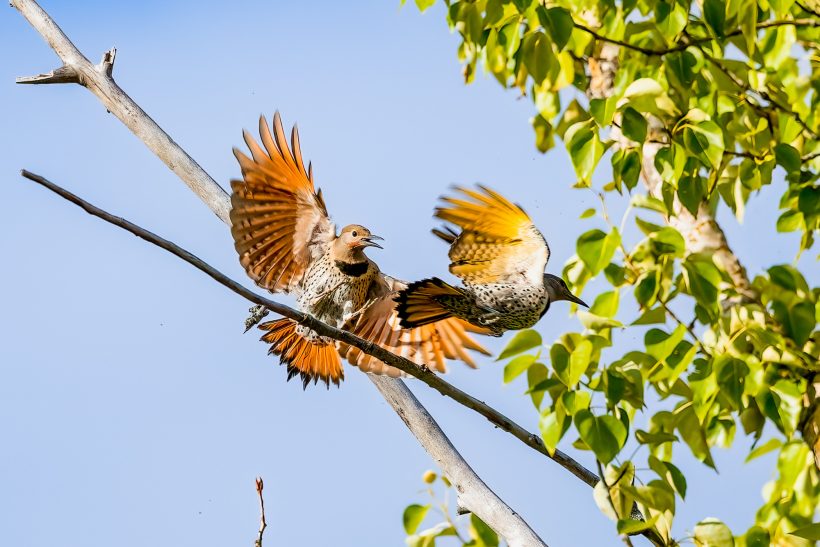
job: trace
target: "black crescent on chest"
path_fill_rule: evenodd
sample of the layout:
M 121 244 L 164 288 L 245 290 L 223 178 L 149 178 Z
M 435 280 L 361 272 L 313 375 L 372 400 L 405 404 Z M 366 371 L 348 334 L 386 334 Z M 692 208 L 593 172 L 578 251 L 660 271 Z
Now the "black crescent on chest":
M 344 274 L 353 277 L 359 277 L 365 274 L 369 268 L 369 262 L 366 261 L 353 263 L 347 263 L 342 261 L 336 260 L 334 265 Z
M 549 309 L 550 305 L 550 301 L 548 298 L 547 301 L 542 312 L 541 313 L 538 319 L 543 318 L 543 317 L 547 312 Z

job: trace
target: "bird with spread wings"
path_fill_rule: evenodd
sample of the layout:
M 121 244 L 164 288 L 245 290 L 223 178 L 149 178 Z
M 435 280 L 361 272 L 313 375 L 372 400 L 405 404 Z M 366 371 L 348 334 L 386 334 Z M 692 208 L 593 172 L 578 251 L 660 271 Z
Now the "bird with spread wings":
M 303 163 L 297 128 L 293 128 L 289 145 L 278 112 L 274 115 L 272 131 L 263 115 L 259 124 L 261 147 L 246 130 L 243 137 L 252 155 L 233 149 L 242 171 L 242 179 L 231 180 L 231 230 L 241 265 L 257 285 L 270 291 L 295 294 L 299 309 L 335 327 L 350 331 L 418 364 L 444 373 L 447 359 L 459 359 L 474 369 L 475 363 L 468 350 L 490 355 L 470 334 L 485 331 L 454 316 L 409 328 L 400 327 L 394 298 L 407 284 L 383 273 L 363 252 L 368 247 L 381 247 L 369 229 L 357 224 L 347 225 L 337 235 L 320 190 L 315 190 L 312 166 Z M 281 363 L 287 366 L 288 380 L 299 374 L 305 387 L 312 381 L 338 384 L 344 377 L 341 357 L 365 372 L 398 376 L 401 372 L 354 348 L 323 336 L 287 318 L 261 323 L 262 340 L 270 344 L 269 353 L 278 355 Z
M 503 332 L 531 327 L 548 311 L 551 301 L 566 300 L 585 306 L 584 302 L 570 292 L 562 278 L 544 272 L 551 253 L 546 240 L 523 209 L 492 189 L 479 185 L 477 190 L 455 187 L 460 196 L 442 198 L 443 204 L 433 213 L 436 217 L 460 229 L 446 228 L 432 232 L 449 244 L 450 272 L 463 281 L 464 287 L 455 287 L 436 277 L 412 283 L 396 296 L 401 325 L 406 328 L 415 328 L 455 317 L 489 330 L 492 335 L 500 336 Z

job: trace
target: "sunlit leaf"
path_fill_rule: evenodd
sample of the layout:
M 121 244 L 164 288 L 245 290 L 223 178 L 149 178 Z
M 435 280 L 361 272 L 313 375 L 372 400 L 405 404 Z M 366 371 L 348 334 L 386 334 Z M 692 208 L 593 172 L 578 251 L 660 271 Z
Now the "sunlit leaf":
M 542 341 L 541 335 L 537 331 L 530 329 L 518 331 L 498 356 L 497 360 L 502 360 L 514 356 L 541 345 Z

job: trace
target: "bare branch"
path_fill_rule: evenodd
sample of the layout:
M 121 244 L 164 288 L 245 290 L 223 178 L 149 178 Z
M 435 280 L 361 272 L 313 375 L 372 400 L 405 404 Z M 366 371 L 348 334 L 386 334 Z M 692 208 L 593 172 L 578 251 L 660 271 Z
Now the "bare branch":
M 47 75 L 18 79 L 18 83 L 67 83 L 64 77 L 54 80 L 54 75 L 62 71 L 76 75 L 76 82 L 82 85 L 98 97 L 108 111 L 122 121 L 130 130 L 207 204 L 220 219 L 229 224 L 229 200 L 224 190 L 180 147 L 115 83 L 111 75 L 115 56 L 114 48 L 105 54 L 100 65 L 94 65 L 79 51 L 47 13 L 34 0 L 11 0 L 11 5 L 19 11 L 57 54 L 65 66 L 52 72 L 51 81 Z
M 254 543 L 254 547 L 263 547 L 263 535 L 267 526 L 265 512 L 263 493 L 264 484 L 262 477 L 257 477 L 255 481 L 256 489 L 258 495 L 261 513 L 260 518 L 260 527 L 258 531 L 258 536 Z
M 179 257 L 242 297 L 303 325 L 320 334 L 348 344 L 419 379 L 440 392 L 487 417 L 490 421 L 519 438 L 538 438 L 499 412 L 450 384 L 429 370 L 349 332 L 328 325 L 309 315 L 256 294 L 228 277 L 183 248 L 125 219 L 108 213 L 39 175 L 23 170 L 22 176 L 39 184 L 80 207 L 88 213 L 117 226 Z M 528 546 L 545 545 L 518 514 L 513 511 L 481 480 L 446 437 L 432 417 L 401 381 L 387 377 L 369 375 L 372 381 L 408 427 L 454 484 L 465 507 L 477 515 L 507 540 L 510 546 Z M 574 461 L 576 467 L 590 473 Z M 546 452 L 539 438 L 538 445 Z
M 52 71 L 34 76 L 22 77 L 16 78 L 16 83 L 21 84 L 42 84 L 65 83 L 80 83 L 79 73 L 72 66 L 62 66 Z

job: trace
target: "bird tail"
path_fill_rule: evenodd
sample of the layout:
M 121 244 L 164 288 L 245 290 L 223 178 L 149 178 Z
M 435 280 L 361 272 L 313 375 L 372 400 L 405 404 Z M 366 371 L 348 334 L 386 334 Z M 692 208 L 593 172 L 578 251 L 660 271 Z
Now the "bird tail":
M 400 325 L 404 328 L 414 328 L 433 323 L 453 316 L 452 312 L 445 308 L 438 299 L 443 296 L 463 298 L 464 294 L 458 289 L 437 278 L 433 278 L 410 283 L 407 288 L 399 292 L 395 299 L 397 303 L 396 309 L 400 319 Z
M 311 380 L 315 384 L 320 380 L 324 381 L 328 387 L 332 381 L 337 387 L 344 378 L 344 371 L 335 344 L 323 342 L 313 342 L 296 331 L 297 323 L 286 318 L 260 324 L 259 328 L 267 332 L 262 336 L 261 340 L 270 344 L 269 354 L 279 355 L 281 363 L 287 365 L 287 377 L 288 381 L 298 374 L 302 379 L 303 388 L 307 387 Z
M 432 233 L 447 243 L 450 244 L 454 243 L 457 238 L 460 235 L 451 228 L 447 226 L 444 226 L 440 229 L 437 228 L 432 230 Z

